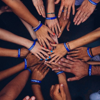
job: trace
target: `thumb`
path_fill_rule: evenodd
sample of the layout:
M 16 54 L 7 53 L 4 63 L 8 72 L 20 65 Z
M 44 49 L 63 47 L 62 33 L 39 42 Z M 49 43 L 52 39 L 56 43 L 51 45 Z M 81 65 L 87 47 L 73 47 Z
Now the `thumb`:
M 57 4 L 61 1 L 60 0 L 56 0 L 55 3 L 56 4 Z
M 79 80 L 78 79 L 78 77 L 71 77 L 73 78 L 68 78 L 67 80 L 68 82 L 73 81 Z
M 67 25 L 67 31 L 69 31 L 69 29 L 71 22 L 69 21 Z

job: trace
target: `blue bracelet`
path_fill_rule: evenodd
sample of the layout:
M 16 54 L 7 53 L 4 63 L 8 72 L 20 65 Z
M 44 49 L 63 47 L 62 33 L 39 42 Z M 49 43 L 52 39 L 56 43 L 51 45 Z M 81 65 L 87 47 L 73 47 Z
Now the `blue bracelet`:
M 47 17 L 46 20 L 52 20 L 58 18 L 56 17 Z
M 18 58 L 20 58 L 20 55 L 21 51 L 22 50 L 18 49 Z
M 28 60 L 24 59 L 25 63 L 25 66 L 24 68 L 26 71 L 27 67 L 27 61 Z
M 42 82 L 38 80 L 31 79 L 31 82 L 40 83 Z
M 31 51 L 35 45 L 36 43 L 36 41 L 34 41 L 34 43 L 32 45 L 28 50 Z
M 37 37 L 34 41 L 38 41 Z
M 28 67 L 27 69 L 31 74 L 32 72 Z
M 41 28 L 42 24 L 42 23 L 33 31 L 35 32 L 39 30 Z
M 89 71 L 88 69 L 89 73 L 88 71 L 89 76 L 91 76 L 92 65 L 89 65 Z
M 87 49 L 87 53 L 90 58 L 93 58 L 90 53 L 89 50 L 91 48 L 88 47 Z
M 88 0 L 91 4 L 95 5 L 99 4 L 94 2 L 95 1 L 89 0 Z
M 65 71 L 61 71 L 56 73 L 57 75 L 63 73 Z
M 64 45 L 64 46 L 68 52 L 70 51 L 65 42 Z

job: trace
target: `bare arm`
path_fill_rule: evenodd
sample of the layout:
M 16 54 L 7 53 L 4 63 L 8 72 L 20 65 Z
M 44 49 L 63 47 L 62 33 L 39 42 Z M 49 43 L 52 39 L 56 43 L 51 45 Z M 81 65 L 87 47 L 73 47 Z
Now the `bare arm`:
M 0 100 L 15 100 L 22 90 L 26 84 L 27 81 L 30 74 L 31 73 L 27 70 L 26 70 L 22 72 L 10 82 L 6 85 L 0 93 Z M 15 90 L 16 90 L 16 91 L 15 92 Z
M 16 15 L 24 20 L 34 27 L 38 25 L 39 22 L 38 21 L 29 11 L 25 6 L 20 0 L 2 0 L 3 2 L 9 6 Z

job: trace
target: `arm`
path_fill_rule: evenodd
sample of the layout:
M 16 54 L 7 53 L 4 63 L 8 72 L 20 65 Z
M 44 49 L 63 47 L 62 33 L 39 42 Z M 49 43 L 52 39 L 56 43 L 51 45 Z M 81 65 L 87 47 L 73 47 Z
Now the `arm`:
M 0 71 L 0 81 L 18 72 L 23 70 L 25 67 L 25 62 L 23 62 L 19 64 L 10 68 L 3 71 Z M 27 67 L 33 66 L 34 65 L 38 63 L 39 61 L 39 59 L 33 55 L 31 54 L 30 54 L 26 57 L 27 61 Z M 34 62 L 33 63 L 33 61 L 34 61 Z
M 67 48 L 69 43 L 69 49 L 72 50 L 78 47 L 85 45 L 94 41 L 100 38 L 100 28 L 97 28 L 97 29 L 79 38 L 75 40 L 71 41 L 68 43 L 67 41 L 67 44 L 66 42 Z M 48 53 L 50 54 L 52 59 L 48 62 L 51 63 L 53 61 L 57 62 L 60 58 L 67 54 L 68 52 L 64 46 L 63 42 L 62 44 L 53 44 L 51 45 L 57 48 L 53 50 L 53 52 Z
M 27 81 L 30 74 L 31 73 L 27 70 L 26 70 L 22 72 L 10 82 L 2 89 L 4 90 L 1 90 L 0 95 L 0 100 L 15 100 L 17 97 L 19 95 L 26 84 Z M 15 90 L 16 90 L 16 91 L 15 92 Z
M 65 73 L 62 73 L 58 75 L 59 84 L 63 84 L 64 89 L 66 96 L 66 100 L 71 100 L 70 91 L 69 93 L 68 85 L 66 81 L 66 77 Z
M 48 67 L 43 64 L 40 64 L 36 66 L 32 73 L 32 75 L 31 79 L 33 79 L 37 80 L 42 81 L 43 79 L 49 71 Z M 40 84 L 34 84 L 32 81 L 32 90 L 37 100 L 44 100 L 43 96 L 42 95 L 41 88 Z
M 18 56 L 18 50 L 10 49 L 0 48 L 0 56 L 5 57 L 12 57 L 17 58 Z M 23 58 L 30 52 L 25 48 L 21 48 L 20 57 Z

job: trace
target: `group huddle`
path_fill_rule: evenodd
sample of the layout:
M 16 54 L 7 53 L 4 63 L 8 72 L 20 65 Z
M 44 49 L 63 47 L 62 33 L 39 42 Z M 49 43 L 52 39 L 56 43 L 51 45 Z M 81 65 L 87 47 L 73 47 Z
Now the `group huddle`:
M 50 95 L 52 99 L 53 100 L 72 100 L 71 96 L 69 91 L 67 82 L 79 80 L 83 78 L 83 77 L 95 75 L 100 75 L 100 58 L 96 59 L 94 58 L 100 55 L 100 46 L 89 48 L 91 47 L 81 47 L 92 42 L 100 38 L 100 29 L 99 27 L 93 31 L 81 37 L 71 41 L 67 41 L 64 43 L 59 43 L 58 39 L 62 35 L 63 37 L 63 32 L 66 27 L 68 33 L 69 30 L 70 32 L 71 16 L 73 15 L 75 16 L 73 20 L 74 25 L 79 25 L 85 22 L 90 16 L 94 11 L 97 5 L 100 1 L 100 0 L 45 0 L 46 4 L 46 6 L 44 5 L 44 1 L 42 0 L 32 0 L 32 2 L 38 13 L 38 14 L 42 16 L 45 20 L 44 24 L 40 21 L 37 20 L 20 0 L 0 0 L 6 4 L 6 6 L 2 5 L 0 8 L 0 15 L 6 12 L 10 13 L 11 12 L 15 13 L 26 28 L 30 34 L 28 35 L 30 35 L 32 39 L 25 38 L 17 35 L 9 31 L 2 28 L 0 28 L 0 39 L 4 41 L 10 42 L 22 46 L 22 48 L 14 49 L 4 48 L 0 47 L 0 56 L 3 57 L 7 57 L 20 58 L 24 59 L 24 61 L 16 66 L 10 67 L 6 70 L 0 71 L 0 81 L 1 81 L 19 72 L 21 72 L 1 90 L 0 91 L 0 100 L 15 100 L 21 92 L 25 86 L 27 82 L 30 75 L 31 75 L 31 81 L 30 81 L 32 89 L 34 96 L 31 97 L 27 96 L 22 100 L 44 100 L 44 98 L 42 94 L 41 87 L 42 80 L 43 80 L 50 70 L 54 71 L 58 77 L 59 84 L 53 85 L 51 86 L 50 91 Z M 71 77 L 66 80 L 66 76 L 65 72 L 74 74 L 76 76 L 72 77 Z M 59 4 L 60 2 L 60 6 L 57 17 L 56 14 L 55 9 L 55 5 Z M 75 6 L 79 6 L 76 13 L 75 12 Z M 67 33 L 66 36 L 67 38 Z

